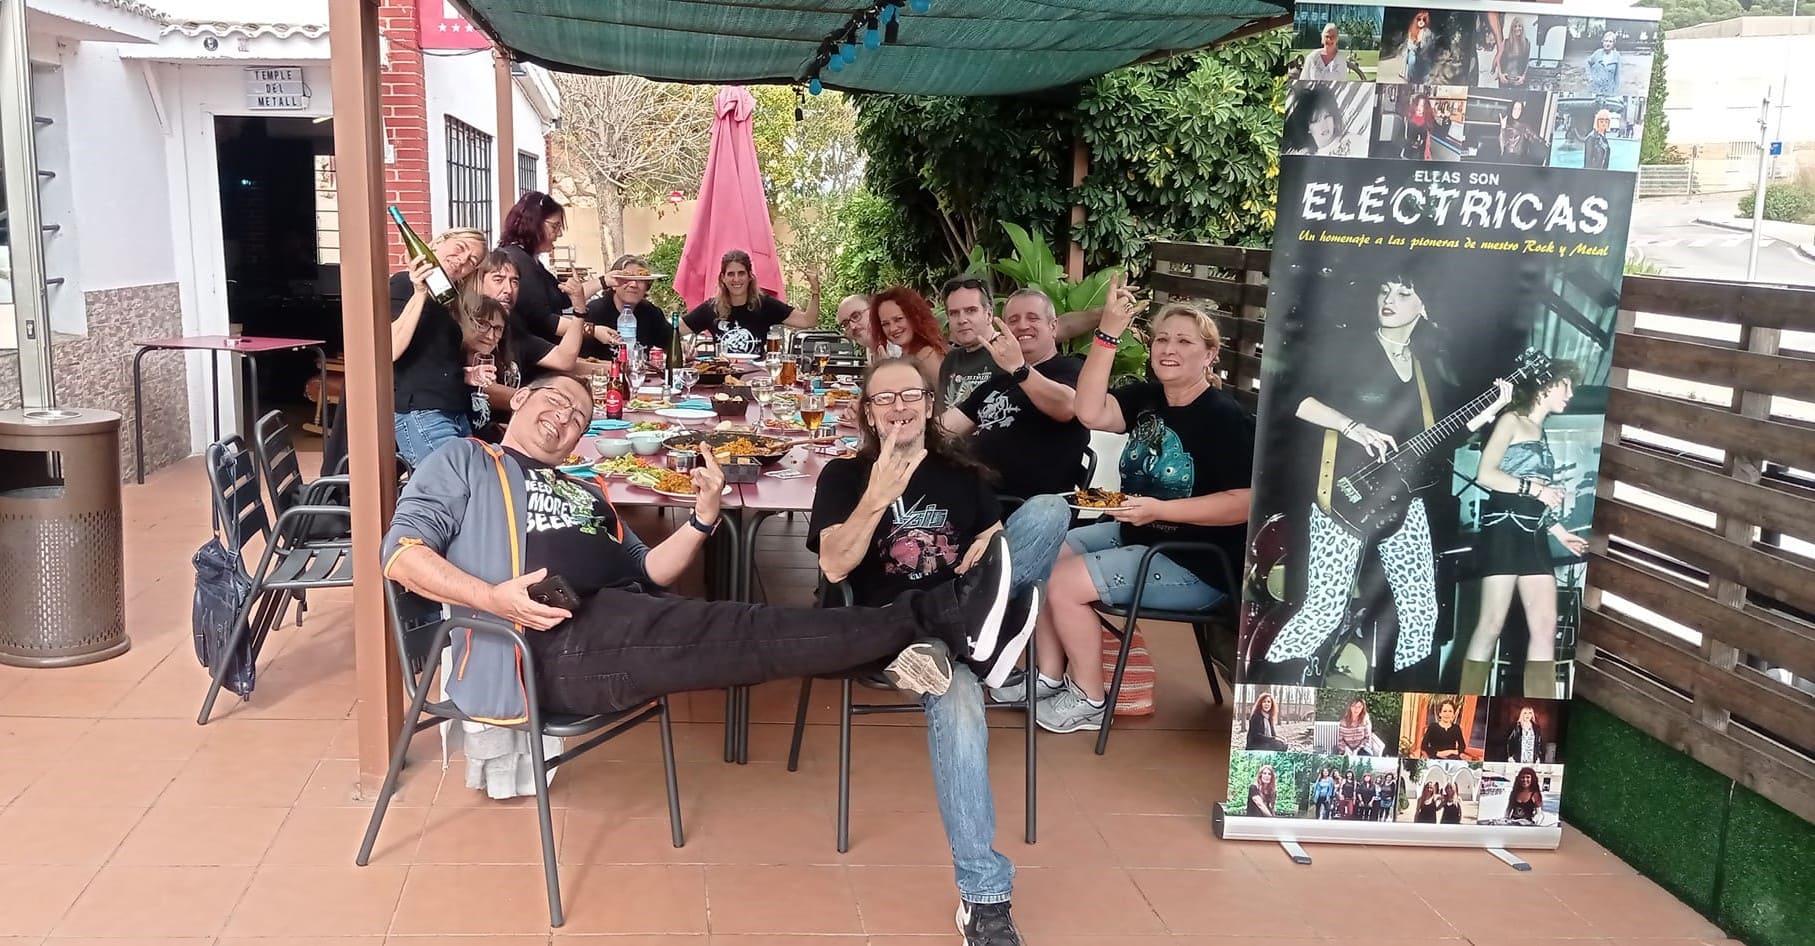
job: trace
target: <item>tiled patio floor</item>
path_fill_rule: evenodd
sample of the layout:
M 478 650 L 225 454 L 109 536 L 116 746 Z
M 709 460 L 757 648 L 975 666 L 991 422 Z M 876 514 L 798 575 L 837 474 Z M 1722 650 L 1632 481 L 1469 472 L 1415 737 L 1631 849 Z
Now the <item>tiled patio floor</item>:
M 208 532 L 203 475 L 194 459 L 128 490 L 128 614 L 133 650 L 108 663 L 55 672 L 0 668 L 0 945 L 290 946 L 490 944 L 920 946 L 952 942 L 953 883 L 928 776 L 923 728 L 917 716 L 864 719 L 857 737 L 851 853 L 834 852 L 835 687 L 822 686 L 801 772 L 784 771 L 793 684 L 759 689 L 749 766 L 721 762 L 720 693 L 677 699 L 686 847 L 668 843 L 655 730 L 648 728 L 565 769 L 553 788 L 568 924 L 555 934 L 547 927 L 532 802 L 493 803 L 464 788 L 458 762 L 444 776 L 432 733 L 416 740 L 413 765 L 370 868 L 351 863 L 371 804 L 357 789 L 352 654 L 344 600 L 319 595 L 304 627 L 272 636 L 253 703 L 226 706 L 205 729 L 192 722 L 205 682 L 189 645 L 190 556 Z M 1532 873 L 1514 873 L 1483 852 L 1317 847 L 1315 866 L 1295 868 L 1276 847 L 1216 841 L 1206 811 L 1224 792 L 1229 714 L 1212 706 L 1186 632 L 1162 627 L 1149 631 L 1161 674 L 1157 717 L 1119 727 L 1106 757 L 1093 756 L 1089 734 L 1041 737 L 1040 843 L 1021 843 L 1022 753 L 1013 714 L 992 714 L 1000 848 L 1019 865 L 1015 915 L 1035 946 L 1114 944 L 1436 946 L 1642 943 L 1659 946 L 1725 942 L 1715 927 L 1573 830 L 1558 853 L 1531 854 Z M 796 537 L 766 540 L 770 596 L 799 599 L 813 576 Z

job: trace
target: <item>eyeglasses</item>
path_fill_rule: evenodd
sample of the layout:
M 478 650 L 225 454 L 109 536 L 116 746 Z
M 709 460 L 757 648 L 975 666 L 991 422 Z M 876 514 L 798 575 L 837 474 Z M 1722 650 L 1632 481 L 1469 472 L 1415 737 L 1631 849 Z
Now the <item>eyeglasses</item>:
M 837 323 L 841 329 L 848 329 L 864 319 L 868 316 L 867 310 L 855 313 L 848 317 L 839 319 Z
M 570 421 L 579 419 L 582 409 L 569 399 L 551 387 L 536 388 L 556 411 L 566 411 L 567 417 L 563 420 Z M 589 411 L 587 416 L 591 417 Z
M 904 403 L 913 404 L 919 403 L 925 400 L 933 394 L 931 390 L 914 388 L 896 392 L 880 392 L 863 398 L 866 402 L 879 407 L 887 407 L 895 404 L 898 400 Z

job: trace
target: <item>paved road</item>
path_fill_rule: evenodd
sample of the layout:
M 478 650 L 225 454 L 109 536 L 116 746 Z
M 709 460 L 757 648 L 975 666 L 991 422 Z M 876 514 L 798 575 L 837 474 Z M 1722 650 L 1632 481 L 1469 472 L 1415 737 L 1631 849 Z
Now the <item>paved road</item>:
M 1633 215 L 1628 244 L 1648 262 L 1663 269 L 1665 275 L 1738 280 L 1744 280 L 1751 234 L 1695 223 L 1695 217 L 1719 217 L 1732 214 L 1732 198 L 1687 202 L 1667 202 L 1654 199 L 1639 201 Z M 1815 285 L 1815 262 L 1801 255 L 1793 246 L 1766 237 L 1761 246 L 1757 282 L 1790 285 Z

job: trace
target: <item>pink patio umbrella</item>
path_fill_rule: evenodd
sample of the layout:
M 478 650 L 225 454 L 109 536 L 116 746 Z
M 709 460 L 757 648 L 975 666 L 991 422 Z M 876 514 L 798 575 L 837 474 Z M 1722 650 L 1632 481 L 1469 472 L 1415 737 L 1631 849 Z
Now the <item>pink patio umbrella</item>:
M 751 124 L 756 103 L 754 97 L 742 86 L 726 86 L 714 97 L 715 117 L 706 169 L 702 180 L 694 222 L 687 236 L 673 281 L 675 290 L 690 308 L 716 295 L 720 260 L 727 251 L 738 249 L 750 253 L 754 282 L 772 295 L 781 296 L 783 281 L 754 145 Z

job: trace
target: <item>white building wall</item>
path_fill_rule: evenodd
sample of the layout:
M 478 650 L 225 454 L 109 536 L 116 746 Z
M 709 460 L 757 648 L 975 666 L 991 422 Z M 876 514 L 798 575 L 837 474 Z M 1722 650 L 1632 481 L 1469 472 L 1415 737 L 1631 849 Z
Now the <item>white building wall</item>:
M 1770 118 L 1773 139 L 1790 142 L 1815 140 L 1815 102 L 1799 102 L 1815 92 L 1807 77 L 1807 63 L 1815 62 L 1815 35 L 1788 35 L 1703 38 L 1667 38 L 1666 44 L 1668 93 L 1665 110 L 1670 123 L 1670 143 L 1686 150 L 1691 145 L 1757 140 L 1759 104 L 1769 90 L 1773 104 Z
M 492 136 L 494 151 L 490 193 L 496 195 L 499 172 L 516 181 L 516 156 L 511 155 L 503 168 L 498 166 L 496 151 L 497 124 L 494 63 L 489 50 L 479 50 L 469 54 L 425 55 L 425 83 L 432 229 L 439 231 L 451 225 L 448 201 L 448 144 L 447 119 L 451 117 Z M 543 185 L 547 182 L 545 125 L 523 91 L 512 82 L 514 149 L 537 155 L 538 175 Z M 497 238 L 508 206 L 499 207 L 493 197 L 492 236 Z
M 146 69 L 139 62 L 123 61 L 116 46 L 86 42 L 66 51 L 62 57 L 63 88 L 67 109 L 70 172 L 75 217 L 87 225 L 73 227 L 80 263 L 81 289 L 91 291 L 171 282 L 177 280 L 177 248 L 167 236 L 171 213 L 165 133 Z

